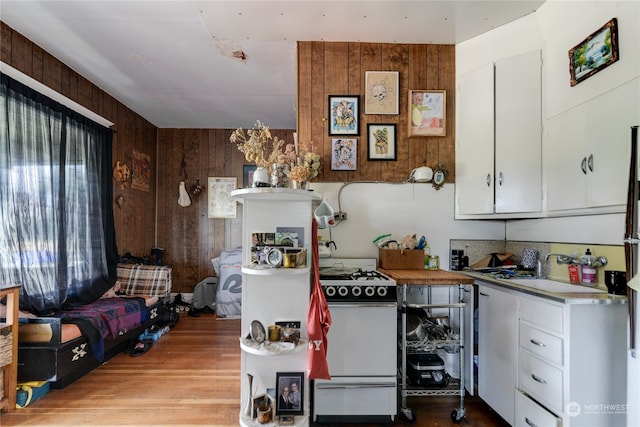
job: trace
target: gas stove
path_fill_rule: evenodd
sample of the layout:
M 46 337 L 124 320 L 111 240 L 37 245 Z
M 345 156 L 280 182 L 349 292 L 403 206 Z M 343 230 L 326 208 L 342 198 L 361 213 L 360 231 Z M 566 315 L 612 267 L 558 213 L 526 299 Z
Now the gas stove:
M 338 258 L 320 259 L 320 281 L 328 303 L 339 302 L 383 302 L 396 301 L 396 282 L 390 278 L 376 270 L 376 259 Z

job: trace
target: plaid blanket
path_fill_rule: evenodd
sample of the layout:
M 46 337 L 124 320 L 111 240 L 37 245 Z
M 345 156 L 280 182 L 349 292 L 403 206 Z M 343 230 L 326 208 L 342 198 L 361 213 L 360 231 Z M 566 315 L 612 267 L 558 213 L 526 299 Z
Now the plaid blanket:
M 62 323 L 76 323 L 90 343 L 93 353 L 101 362 L 104 357 L 104 340 L 110 340 L 115 338 L 139 327 L 146 321 L 147 313 L 144 298 L 128 298 L 117 297 L 100 299 L 92 303 L 63 310 L 59 313 Z
M 171 276 L 172 270 L 170 266 L 158 266 L 138 264 L 126 264 L 120 263 L 117 267 L 117 279 L 121 282 L 121 287 L 120 291 L 128 295 L 137 296 L 156 296 L 163 298 L 170 295 L 172 283 Z

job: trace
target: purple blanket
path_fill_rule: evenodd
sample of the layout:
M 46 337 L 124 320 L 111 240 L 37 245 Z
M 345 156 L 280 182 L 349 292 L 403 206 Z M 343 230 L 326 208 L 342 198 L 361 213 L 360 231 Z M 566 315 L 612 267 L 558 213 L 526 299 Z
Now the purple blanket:
M 97 330 L 102 338 L 106 340 L 114 339 L 121 335 L 142 325 L 145 320 L 146 314 L 144 299 L 138 298 L 126 298 L 117 297 L 111 298 L 100 299 L 92 303 L 76 307 L 62 311 L 60 317 L 68 321 L 71 319 L 84 319 L 90 322 L 93 327 Z

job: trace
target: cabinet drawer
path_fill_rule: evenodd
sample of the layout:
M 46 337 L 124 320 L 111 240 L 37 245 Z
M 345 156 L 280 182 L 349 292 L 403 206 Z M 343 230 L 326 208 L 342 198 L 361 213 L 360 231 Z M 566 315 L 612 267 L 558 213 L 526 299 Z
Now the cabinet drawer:
M 529 353 L 523 351 L 521 354 L 520 383 L 523 390 L 551 409 L 562 413 L 563 403 L 562 399 L 563 393 L 563 371 L 554 367 Z
M 515 414 L 516 414 L 514 427 L 558 427 L 562 425 L 562 420 L 551 413 L 524 394 L 517 390 L 516 389 L 515 406 L 516 404 Z
M 563 307 L 542 301 L 528 298 L 521 298 L 521 318 L 529 322 L 559 333 L 564 333 L 563 314 Z
M 563 341 L 560 337 L 555 336 L 524 323 L 520 323 L 520 347 L 529 351 L 552 363 L 559 365 L 563 365 Z

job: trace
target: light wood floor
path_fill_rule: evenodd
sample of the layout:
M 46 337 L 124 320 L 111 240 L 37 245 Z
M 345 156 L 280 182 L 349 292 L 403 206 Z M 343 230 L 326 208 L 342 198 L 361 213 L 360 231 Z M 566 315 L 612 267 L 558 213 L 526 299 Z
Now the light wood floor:
M 22 409 L 0 415 L 0 426 L 105 426 L 109 425 L 182 426 L 190 425 L 238 426 L 240 383 L 240 363 L 238 339 L 241 323 L 237 320 L 216 320 L 214 315 L 205 314 L 196 318 L 183 314 L 177 326 L 167 335 L 163 337 L 144 355 L 135 358 L 122 353 L 62 390 L 52 390 L 43 398 Z M 504 422 L 478 398 L 465 398 L 466 417 L 458 424 L 450 422 L 450 413 L 459 404 L 459 397 L 414 398 L 407 401 L 416 414 L 416 426 L 507 426 Z M 394 425 L 405 425 L 398 415 Z

